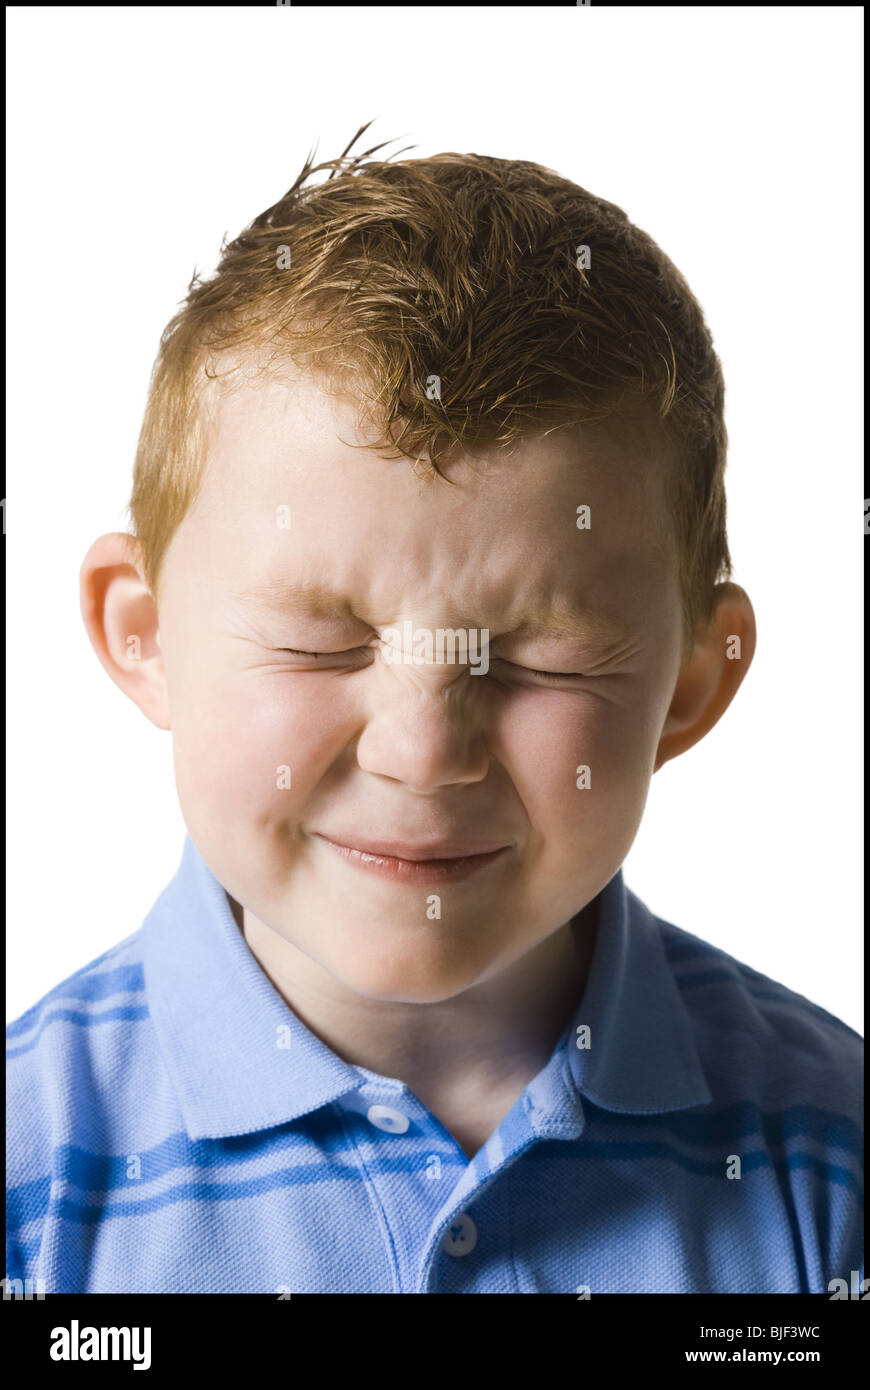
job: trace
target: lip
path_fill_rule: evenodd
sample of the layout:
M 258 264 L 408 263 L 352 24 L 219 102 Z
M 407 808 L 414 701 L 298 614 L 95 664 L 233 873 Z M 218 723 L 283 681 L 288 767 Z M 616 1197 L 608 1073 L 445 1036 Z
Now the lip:
M 319 832 L 314 833 L 353 866 L 387 878 L 412 882 L 453 880 L 467 877 L 504 856 L 512 846 L 508 844 L 494 845 L 490 842 L 474 841 L 448 841 L 418 845 L 392 840 L 360 840 L 352 836 L 353 843 L 331 838 Z
M 352 835 L 347 837 L 340 834 L 330 837 L 320 832 L 313 832 L 331 843 L 372 855 L 393 857 L 413 862 L 450 859 L 489 854 L 508 846 L 503 842 L 475 840 L 446 840 L 417 845 L 396 839 L 371 839 Z

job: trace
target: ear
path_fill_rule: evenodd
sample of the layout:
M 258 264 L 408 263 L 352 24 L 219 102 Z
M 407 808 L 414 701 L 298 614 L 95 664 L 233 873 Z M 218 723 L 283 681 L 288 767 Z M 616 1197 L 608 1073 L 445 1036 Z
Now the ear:
M 756 629 L 754 611 L 748 596 L 743 589 L 731 582 L 716 585 L 714 610 L 709 623 L 696 629 L 693 645 L 680 670 L 657 750 L 654 771 L 698 742 L 717 723 L 735 695 L 752 661 L 756 643 Z
M 99 538 L 88 551 L 80 572 L 80 601 L 82 616 L 92 645 L 104 668 L 119 687 L 159 729 L 170 730 L 169 707 L 162 655 L 159 644 L 157 605 L 145 581 L 140 541 L 126 533 L 110 533 Z

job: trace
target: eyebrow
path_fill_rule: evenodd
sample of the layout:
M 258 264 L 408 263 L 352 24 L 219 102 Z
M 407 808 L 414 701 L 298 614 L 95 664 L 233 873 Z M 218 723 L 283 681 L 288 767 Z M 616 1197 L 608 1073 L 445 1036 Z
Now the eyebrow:
M 281 613 L 305 610 L 329 617 L 354 618 L 347 601 L 342 601 L 332 590 L 316 582 L 277 578 L 231 591 L 230 596 L 233 600 L 249 606 L 272 609 Z
M 638 637 L 637 629 L 630 623 L 614 619 L 600 609 L 578 607 L 557 609 L 535 615 L 508 635 L 515 637 L 541 635 L 573 639 L 591 639 L 602 642 L 618 642 Z
M 277 578 L 230 591 L 230 598 L 245 605 L 286 614 L 305 611 L 324 617 L 367 624 L 353 613 L 348 602 L 324 585 L 315 582 Z M 592 639 L 598 642 L 619 642 L 636 638 L 639 632 L 632 624 L 614 619 L 599 608 L 562 607 L 534 613 L 519 627 L 500 635 L 504 637 L 548 636 L 570 639 Z

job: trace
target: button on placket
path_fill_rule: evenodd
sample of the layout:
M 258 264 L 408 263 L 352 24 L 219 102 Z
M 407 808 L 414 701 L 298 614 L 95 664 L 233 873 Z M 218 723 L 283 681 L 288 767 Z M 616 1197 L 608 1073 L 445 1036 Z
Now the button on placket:
M 460 1212 L 452 1220 L 440 1242 L 440 1247 L 443 1252 L 455 1258 L 461 1258 L 471 1253 L 476 1247 L 478 1240 L 478 1230 L 472 1218 L 465 1212 Z M 378 1103 L 368 1106 L 365 1112 L 367 1121 L 382 1132 L 392 1134 L 405 1134 L 410 1126 L 410 1118 L 405 1112 L 393 1106 Z
M 447 1253 L 455 1257 L 461 1257 L 467 1255 L 475 1248 L 478 1238 L 476 1225 L 468 1214 L 463 1212 L 456 1217 L 448 1228 L 441 1242 L 441 1248 Z
M 367 1119 L 380 1130 L 391 1133 L 404 1133 L 409 1127 L 409 1117 L 396 1108 L 380 1104 L 376 1104 L 369 1107 L 367 1114 Z

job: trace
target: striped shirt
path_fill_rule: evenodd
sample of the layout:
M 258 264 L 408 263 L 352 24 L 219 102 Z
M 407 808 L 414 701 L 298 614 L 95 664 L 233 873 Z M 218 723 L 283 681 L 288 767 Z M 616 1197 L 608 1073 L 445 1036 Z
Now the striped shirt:
M 345 1062 L 305 1027 L 272 986 L 235 923 L 228 897 L 187 836 L 178 871 L 138 931 L 53 990 L 8 1028 L 7 1279 L 43 1280 L 46 1292 L 759 1292 L 827 1292 L 830 1281 L 864 1273 L 861 1249 L 861 1038 L 837 1018 L 706 942 L 654 916 L 616 874 L 601 893 L 595 949 L 583 999 L 549 1059 L 472 1160 L 404 1082 Z

